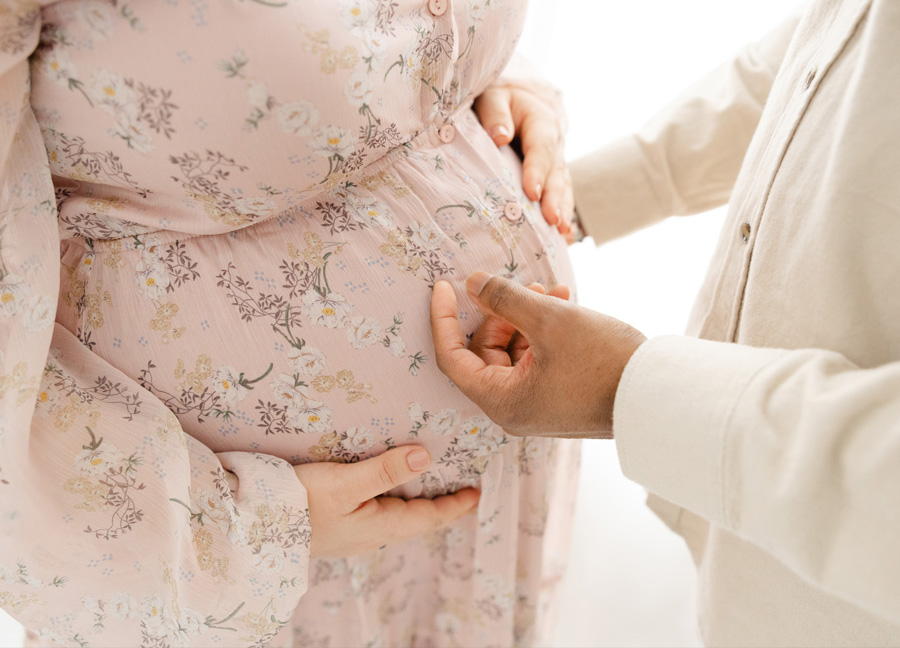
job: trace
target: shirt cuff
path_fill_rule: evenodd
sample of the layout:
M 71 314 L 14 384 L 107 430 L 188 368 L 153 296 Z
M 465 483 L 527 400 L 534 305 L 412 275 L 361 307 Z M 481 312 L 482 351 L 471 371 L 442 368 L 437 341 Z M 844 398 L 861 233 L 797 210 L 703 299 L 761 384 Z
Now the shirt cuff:
M 663 336 L 646 341 L 632 357 L 625 369 L 615 398 L 613 427 L 621 468 L 626 477 L 642 485 L 651 492 L 733 531 L 729 492 L 728 463 L 730 445 L 729 430 L 732 417 L 747 387 L 761 370 L 782 355 L 782 351 L 709 341 L 682 336 Z
M 669 215 L 664 212 L 648 175 L 645 157 L 637 140 L 633 135 L 618 140 L 570 164 L 576 207 L 585 234 L 592 237 L 597 245 L 615 239 L 659 221 Z

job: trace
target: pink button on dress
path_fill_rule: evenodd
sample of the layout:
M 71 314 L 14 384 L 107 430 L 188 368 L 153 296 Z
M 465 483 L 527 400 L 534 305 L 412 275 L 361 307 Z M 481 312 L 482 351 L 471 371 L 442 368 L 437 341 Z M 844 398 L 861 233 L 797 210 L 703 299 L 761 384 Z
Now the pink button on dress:
M 428 319 L 430 292 L 435 280 L 448 279 L 459 292 L 462 323 L 470 333 L 483 317 L 464 295 L 464 279 L 479 268 L 524 282 L 573 284 L 563 241 L 522 193 L 519 161 L 508 149 L 498 151 L 471 111 L 471 102 L 505 67 L 522 26 L 525 2 L 339 0 L 334 2 L 225 0 L 44 3 L 11 0 L 0 14 L 0 219 L 0 404 L 0 605 L 46 641 L 89 646 L 544 646 L 567 547 L 578 458 L 574 442 L 509 438 L 451 384 L 435 366 Z M 346 559 L 310 560 L 307 497 L 290 464 L 314 461 L 354 462 L 409 442 L 426 445 L 435 460 L 430 471 L 394 494 L 431 497 L 472 485 L 483 489 L 478 513 L 419 540 Z

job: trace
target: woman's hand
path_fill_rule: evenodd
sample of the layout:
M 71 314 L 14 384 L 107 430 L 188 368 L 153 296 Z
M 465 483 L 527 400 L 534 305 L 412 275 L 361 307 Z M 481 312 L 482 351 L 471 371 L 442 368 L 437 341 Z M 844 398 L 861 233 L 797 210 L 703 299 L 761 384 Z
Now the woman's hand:
M 417 477 L 430 465 L 431 460 L 427 451 L 419 446 L 403 446 L 354 464 L 314 463 L 295 466 L 295 471 L 307 491 L 312 533 L 311 556 L 325 558 L 344 557 L 373 550 L 388 544 L 406 541 L 446 526 L 474 509 L 479 501 L 479 491 L 469 488 L 431 500 L 423 498 L 409 500 L 393 497 L 378 497 L 384 493 Z
M 571 245 L 574 241 L 573 222 L 574 202 L 571 178 L 564 157 L 565 118 L 556 94 L 534 81 L 533 88 L 522 85 L 493 85 L 475 100 L 474 108 L 483 126 L 498 147 L 511 143 L 515 137 L 519 137 L 523 158 L 523 188 L 529 199 L 541 201 L 543 218 L 551 225 L 555 225 Z

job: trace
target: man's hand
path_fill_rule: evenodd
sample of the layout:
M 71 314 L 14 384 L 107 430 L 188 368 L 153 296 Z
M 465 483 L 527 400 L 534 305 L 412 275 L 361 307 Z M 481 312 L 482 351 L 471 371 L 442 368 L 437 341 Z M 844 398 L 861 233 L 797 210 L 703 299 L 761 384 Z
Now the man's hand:
M 438 367 L 493 420 L 513 435 L 611 438 L 613 405 L 620 378 L 629 359 L 646 338 L 635 329 L 620 321 L 577 306 L 557 297 L 567 297 L 567 291 L 554 291 L 548 296 L 496 276 L 478 272 L 469 277 L 466 290 L 488 316 L 474 335 L 468 348 L 457 317 L 457 298 L 450 284 L 443 281 L 436 283 L 431 301 L 431 322 Z
M 475 100 L 474 108 L 483 126 L 498 146 L 508 145 L 517 135 L 520 141 L 523 159 L 523 188 L 528 198 L 541 202 L 542 214 L 548 223 L 557 227 L 570 244 L 575 241 L 572 226 L 574 207 L 572 182 L 564 156 L 565 119 L 559 100 L 553 101 L 547 89 L 535 83 L 533 91 L 517 85 L 498 85 L 490 87 Z
M 431 500 L 422 498 L 408 500 L 380 495 L 421 475 L 432 461 L 426 450 L 418 446 L 402 446 L 388 451 L 378 456 L 352 464 L 312 463 L 295 466 L 295 472 L 307 491 L 312 532 L 311 555 L 315 557 L 344 557 L 373 550 L 387 544 L 404 542 L 446 526 L 474 509 L 479 501 L 479 491 L 469 488 Z

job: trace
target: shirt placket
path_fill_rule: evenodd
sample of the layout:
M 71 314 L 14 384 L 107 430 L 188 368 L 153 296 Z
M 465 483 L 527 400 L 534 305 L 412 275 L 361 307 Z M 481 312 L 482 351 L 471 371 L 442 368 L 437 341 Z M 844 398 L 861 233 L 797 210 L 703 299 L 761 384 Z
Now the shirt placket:
M 732 199 L 726 231 L 731 238 L 713 298 L 713 302 L 702 323 L 699 334 L 701 338 L 737 342 L 745 292 L 760 228 L 764 223 L 766 214 L 778 208 L 769 204 L 768 199 L 785 155 L 797 129 L 828 70 L 841 53 L 867 11 L 871 0 L 860 0 L 856 2 L 826 2 L 821 4 L 831 6 L 831 17 L 820 29 L 824 37 L 791 49 L 777 78 L 761 121 L 761 126 L 755 135 Z

